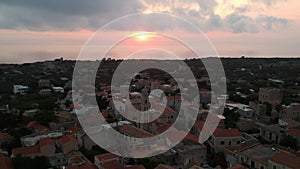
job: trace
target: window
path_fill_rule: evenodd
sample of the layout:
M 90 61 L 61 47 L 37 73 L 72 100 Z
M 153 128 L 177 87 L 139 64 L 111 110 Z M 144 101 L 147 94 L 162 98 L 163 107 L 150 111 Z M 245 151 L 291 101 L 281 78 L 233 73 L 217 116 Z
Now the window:
M 221 141 L 220 144 L 223 145 L 226 143 L 223 141 Z
M 252 161 L 251 159 L 250 166 L 253 168 L 255 168 L 255 161 Z
M 244 157 L 240 157 L 240 159 L 243 163 L 244 161 Z
M 260 168 L 261 169 L 265 169 L 265 167 L 261 165 Z
M 231 142 L 230 140 L 228 144 L 231 146 Z
M 237 145 L 241 144 L 240 143 L 240 141 L 237 141 Z

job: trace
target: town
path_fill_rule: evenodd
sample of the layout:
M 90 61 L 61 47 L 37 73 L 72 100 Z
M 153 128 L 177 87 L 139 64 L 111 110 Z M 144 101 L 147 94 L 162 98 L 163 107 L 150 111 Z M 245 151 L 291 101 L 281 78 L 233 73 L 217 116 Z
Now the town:
M 136 73 L 128 86 L 112 86 L 111 81 L 113 73 L 123 60 L 118 60 L 107 58 L 102 60 L 95 81 L 95 95 L 90 95 L 76 89 L 76 83 L 72 81 L 75 61 L 60 59 L 42 62 L 18 64 L 0 64 L 0 169 L 150 169 L 248 169 L 300 169 L 300 60 L 292 58 L 242 58 L 221 58 L 226 75 L 227 95 L 217 96 L 212 90 L 210 78 L 200 59 L 187 59 L 183 61 L 191 68 L 197 83 L 200 100 L 183 105 L 183 100 L 189 91 L 181 91 L 178 84 L 170 74 L 161 70 L 149 69 Z M 100 147 L 90 136 L 81 123 L 79 112 L 86 109 L 81 105 L 77 105 L 75 98 L 96 97 L 100 114 L 92 113 L 87 115 L 92 119 L 87 123 L 92 124 L 99 114 L 103 116 L 108 124 L 99 126 L 98 136 L 104 142 L 109 142 L 112 147 Z M 208 119 L 213 98 L 225 100 L 224 110 L 215 115 L 217 125 L 208 139 L 204 143 L 199 143 L 199 136 L 206 131 L 205 124 Z M 180 111 L 189 112 L 192 105 L 199 105 L 198 115 L 190 127 L 184 122 L 176 121 L 189 118 L 181 116 Z M 140 114 L 133 114 L 134 110 L 143 111 L 151 110 L 156 118 L 147 123 L 137 123 L 130 119 L 139 118 Z M 132 138 L 150 138 L 166 132 L 165 137 L 160 138 L 159 142 L 138 142 L 137 148 L 133 148 L 130 143 L 137 140 Z M 110 135 L 114 131 L 131 138 L 122 145 L 117 144 L 115 137 Z M 152 104 L 151 99 L 160 99 L 165 105 L 161 114 L 155 116 L 156 109 L 160 108 L 160 104 Z M 117 149 L 126 152 L 128 157 L 123 157 L 108 150 Z M 175 121 L 183 125 L 172 126 Z M 128 107 L 126 102 L 130 102 L 133 107 Z M 170 61 L 159 61 L 166 64 Z M 129 158 L 131 157 L 147 157 L 145 158 Z M 180 135 L 186 136 L 181 140 Z M 185 84 L 189 82 L 184 79 Z

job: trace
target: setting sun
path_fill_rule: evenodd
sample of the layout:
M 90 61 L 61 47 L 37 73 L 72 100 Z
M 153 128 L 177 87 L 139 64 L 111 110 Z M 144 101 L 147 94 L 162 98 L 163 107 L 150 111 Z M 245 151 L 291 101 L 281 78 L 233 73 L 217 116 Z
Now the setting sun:
M 138 32 L 131 35 L 131 37 L 132 37 L 139 41 L 146 41 L 150 39 L 151 38 L 156 36 L 156 33 L 152 32 Z

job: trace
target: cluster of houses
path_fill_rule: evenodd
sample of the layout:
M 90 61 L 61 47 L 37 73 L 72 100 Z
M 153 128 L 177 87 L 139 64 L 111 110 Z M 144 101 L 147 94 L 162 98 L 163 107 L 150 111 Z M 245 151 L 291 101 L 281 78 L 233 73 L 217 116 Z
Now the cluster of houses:
M 173 82 L 166 83 L 160 80 L 156 80 L 144 74 L 140 74 L 141 78 L 137 79 L 129 86 L 102 86 L 96 95 L 107 101 L 109 106 L 101 111 L 104 118 L 111 118 L 118 121 L 107 125 L 99 126 L 101 136 L 113 145 L 115 139 L 109 133 L 113 130 L 131 138 L 142 138 L 151 137 L 171 130 L 166 137 L 159 140 L 160 144 L 166 147 L 159 147 L 158 151 L 167 148 L 167 152 L 153 156 L 143 149 L 155 149 L 155 143 L 140 142 L 138 146 L 142 149 L 132 149 L 126 142 L 122 145 L 115 145 L 127 151 L 129 156 L 149 156 L 150 161 L 158 163 L 155 169 L 184 169 L 188 168 L 195 169 L 212 169 L 208 162 L 208 154 L 212 152 L 223 152 L 227 163 L 227 168 L 234 169 L 252 168 L 259 169 L 300 169 L 300 157 L 297 156 L 297 152 L 277 146 L 284 136 L 290 136 L 300 141 L 300 123 L 294 120 L 300 116 L 300 104 L 283 105 L 280 110 L 275 110 L 276 105 L 281 104 L 282 90 L 274 88 L 260 88 L 259 93 L 259 100 L 248 105 L 227 101 L 225 107 L 240 115 L 236 128 L 226 128 L 225 123 L 226 116 L 216 115 L 209 120 L 216 120 L 217 125 L 212 128 L 213 132 L 207 141 L 199 144 L 199 137 L 202 133 L 210 131 L 204 128 L 209 114 L 209 105 L 211 98 L 217 98 L 210 90 L 203 88 L 199 89 L 200 96 L 200 105 L 206 105 L 200 108 L 195 124 L 188 133 L 180 127 L 185 128 L 185 122 L 179 127 L 171 126 L 179 116 L 179 112 L 182 107 L 187 112 L 192 105 L 181 105 L 183 92 L 178 94 L 179 87 Z M 145 166 L 137 164 L 135 160 L 110 153 L 96 155 L 93 162 L 81 153 L 80 148 L 90 149 L 97 144 L 82 130 L 74 111 L 83 108 L 73 103 L 65 105 L 67 101 L 72 102 L 73 97 L 83 95 L 78 91 L 70 90 L 66 95 L 65 99 L 58 101 L 61 110 L 55 112 L 56 121 L 51 122 L 47 127 L 35 121 L 28 123 L 26 127 L 32 129 L 34 133 L 21 138 L 22 147 L 14 148 L 10 157 L 0 152 L 0 169 L 13 169 L 11 159 L 20 156 L 33 158 L 39 156 L 46 156 L 52 167 L 59 167 L 63 169 L 145 169 Z M 129 121 L 126 117 L 133 119 L 141 118 L 139 114 L 130 114 L 133 110 L 146 111 L 152 111 L 155 117 L 155 111 L 162 106 L 159 102 L 151 103 L 151 99 L 163 99 L 160 101 L 166 105 L 158 118 L 146 124 Z M 64 93 L 64 87 L 54 87 L 49 80 L 39 80 L 40 94 L 49 94 L 53 91 Z M 13 90 L 15 94 L 27 94 L 29 86 L 15 85 Z M 0 133 L 0 145 L 11 141 L 15 139 L 7 133 Z M 261 144 L 257 137 L 273 143 L 272 145 Z M 256 128 L 260 132 L 250 135 L 245 132 Z M 272 105 L 271 117 L 268 113 L 266 102 Z M 184 139 L 178 142 L 178 133 L 185 134 Z M 273 118 L 278 118 L 278 124 L 270 123 Z M 112 94 L 112 88 L 118 88 L 119 93 Z M 168 93 L 166 96 L 157 90 Z M 152 119 L 151 115 L 143 118 Z M 179 117 L 187 120 L 190 117 Z M 127 106 L 130 101 L 132 107 Z M 118 100 L 118 104 L 113 103 Z M 190 104 L 199 104 L 192 102 Z

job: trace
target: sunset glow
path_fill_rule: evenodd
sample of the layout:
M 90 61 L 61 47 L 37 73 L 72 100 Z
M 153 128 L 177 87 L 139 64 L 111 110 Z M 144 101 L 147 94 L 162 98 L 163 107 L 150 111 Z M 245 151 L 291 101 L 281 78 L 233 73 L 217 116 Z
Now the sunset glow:
M 156 33 L 152 32 L 137 32 L 139 33 L 135 33 L 130 36 L 136 39 L 136 40 L 141 42 L 149 40 L 151 38 L 156 37 Z

